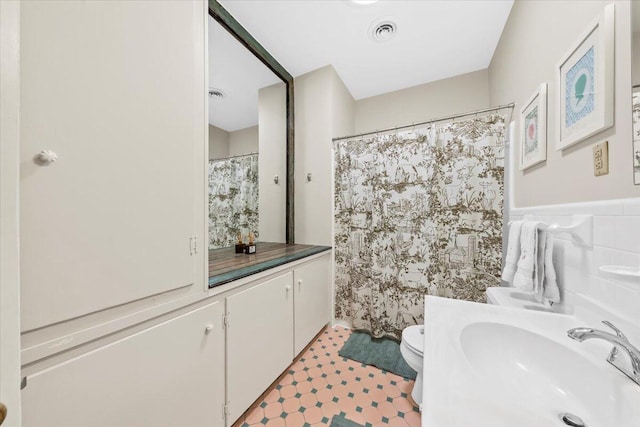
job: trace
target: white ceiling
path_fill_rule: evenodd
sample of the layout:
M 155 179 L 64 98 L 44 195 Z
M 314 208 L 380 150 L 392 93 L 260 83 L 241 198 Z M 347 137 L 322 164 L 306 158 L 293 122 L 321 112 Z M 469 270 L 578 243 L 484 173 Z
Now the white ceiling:
M 384 0 L 368 5 L 359 5 L 347 0 L 218 0 L 294 77 L 327 65 L 332 64 L 356 100 L 486 68 L 489 64 L 513 4 L 512 0 L 480 1 Z M 374 42 L 368 37 L 368 30 L 373 21 L 386 16 L 397 24 L 398 30 L 394 39 L 384 43 Z
M 209 16 L 209 33 L 208 37 L 209 51 L 209 88 L 217 88 L 223 91 L 226 96 L 221 100 L 214 97 L 209 97 L 209 123 L 230 132 L 258 125 L 258 89 L 265 87 L 282 81 L 213 19 Z

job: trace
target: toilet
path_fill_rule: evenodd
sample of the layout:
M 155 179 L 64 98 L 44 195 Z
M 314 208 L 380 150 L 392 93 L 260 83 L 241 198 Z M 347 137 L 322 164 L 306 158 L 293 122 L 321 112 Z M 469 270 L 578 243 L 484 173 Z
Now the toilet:
M 417 372 L 417 376 L 412 390 L 411 395 L 415 403 L 421 407 L 422 402 L 423 366 L 424 334 L 424 329 L 423 325 L 415 325 L 407 327 L 403 330 L 400 348 L 401 353 L 404 359 L 411 368 Z

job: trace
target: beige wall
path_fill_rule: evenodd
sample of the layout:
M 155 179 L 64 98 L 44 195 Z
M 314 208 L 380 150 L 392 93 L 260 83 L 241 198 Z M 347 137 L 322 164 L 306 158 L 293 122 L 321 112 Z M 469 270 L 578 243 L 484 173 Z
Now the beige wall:
M 558 112 L 555 81 L 557 64 L 593 20 L 602 12 L 608 1 L 582 1 L 579 8 L 576 1 L 516 1 L 514 5 L 489 68 L 490 102 L 494 105 L 516 101 L 515 121 L 522 105 L 542 82 L 548 82 L 548 138 L 547 161 L 524 172 L 513 170 L 515 207 L 635 197 L 640 196 L 640 186 L 633 186 L 632 165 L 630 42 L 630 6 L 628 1 L 615 1 L 616 14 L 615 95 L 615 126 L 562 152 L 555 150 L 557 119 Z M 592 148 L 594 143 L 609 140 L 610 174 L 596 178 L 593 173 Z
M 433 118 L 489 107 L 489 100 L 488 71 L 485 69 L 401 90 L 356 101 L 355 108 L 355 133 L 372 131 L 420 122 Z
M 228 155 L 233 156 L 249 154 L 258 152 L 258 125 L 254 126 L 232 132 L 229 133 L 228 150 Z
M 322 68 L 295 78 L 295 113 L 296 135 L 295 158 L 295 243 L 326 245 L 332 245 L 333 214 L 332 137 L 353 133 L 355 114 L 355 102 L 331 65 Z M 306 181 L 308 172 L 312 177 L 311 182 Z
M 259 188 L 259 240 L 265 242 L 286 242 L 286 87 L 283 83 L 279 83 L 259 90 L 259 153 L 258 160 Z M 274 178 L 277 174 L 279 182 L 275 183 Z
M 229 133 L 222 129 L 212 125 L 209 125 L 209 160 L 224 158 L 229 156 Z

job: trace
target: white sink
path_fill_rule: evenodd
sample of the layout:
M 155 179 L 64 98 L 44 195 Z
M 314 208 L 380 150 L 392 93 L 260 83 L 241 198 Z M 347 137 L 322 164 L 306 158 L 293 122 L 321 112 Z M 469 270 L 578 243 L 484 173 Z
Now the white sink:
M 588 427 L 640 427 L 640 388 L 604 360 L 612 345 L 604 342 L 579 343 L 568 338 L 565 333 L 570 328 L 585 325 L 574 317 L 431 297 L 427 297 L 425 307 L 425 342 L 423 408 L 423 427 L 505 427 L 509 426 L 552 427 L 567 426 L 561 419 L 562 414 L 569 413 L 579 416 Z

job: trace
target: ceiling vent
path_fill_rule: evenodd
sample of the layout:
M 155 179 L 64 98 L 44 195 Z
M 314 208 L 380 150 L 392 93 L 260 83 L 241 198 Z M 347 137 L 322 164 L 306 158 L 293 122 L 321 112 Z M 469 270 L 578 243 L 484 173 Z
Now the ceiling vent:
M 215 88 L 210 88 L 208 92 L 210 97 L 218 99 L 223 99 L 225 96 L 224 92 L 219 89 Z
M 373 41 L 378 42 L 386 42 L 394 38 L 397 32 L 397 27 L 396 23 L 391 20 L 387 18 L 383 18 L 377 20 L 373 22 L 369 28 L 369 36 Z

